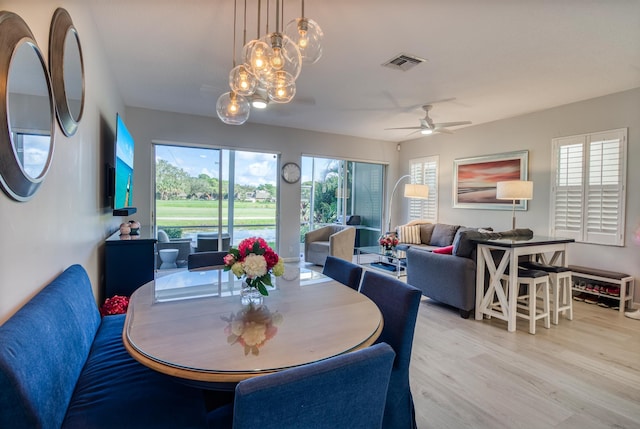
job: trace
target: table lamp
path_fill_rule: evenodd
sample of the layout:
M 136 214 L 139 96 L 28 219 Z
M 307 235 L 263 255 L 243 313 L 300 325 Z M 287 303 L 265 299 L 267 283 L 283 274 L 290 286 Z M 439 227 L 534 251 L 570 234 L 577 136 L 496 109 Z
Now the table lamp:
M 404 198 L 421 199 L 428 199 L 429 189 L 427 185 L 415 184 L 405 184 L 404 191 Z M 393 199 L 396 189 L 402 180 L 406 178 L 411 178 L 411 175 L 404 175 L 398 179 L 392 191 L 391 196 L 388 207 L 388 225 L 387 232 L 391 232 L 391 211 Z
M 496 193 L 497 200 L 512 200 L 512 229 L 516 229 L 515 205 L 517 200 L 531 200 L 533 193 L 533 181 L 515 180 L 510 181 L 505 181 L 497 182 Z

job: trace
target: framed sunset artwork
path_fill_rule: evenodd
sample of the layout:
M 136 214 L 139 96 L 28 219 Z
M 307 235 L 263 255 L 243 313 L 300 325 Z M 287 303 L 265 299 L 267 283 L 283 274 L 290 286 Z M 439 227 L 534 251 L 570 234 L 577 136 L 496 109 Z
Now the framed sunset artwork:
M 521 151 L 459 159 L 454 160 L 453 207 L 458 208 L 488 209 L 501 210 L 512 210 L 512 202 L 496 199 L 496 183 L 500 181 L 513 180 L 527 180 L 528 172 L 528 151 Z M 516 200 L 516 210 L 527 210 L 527 200 Z

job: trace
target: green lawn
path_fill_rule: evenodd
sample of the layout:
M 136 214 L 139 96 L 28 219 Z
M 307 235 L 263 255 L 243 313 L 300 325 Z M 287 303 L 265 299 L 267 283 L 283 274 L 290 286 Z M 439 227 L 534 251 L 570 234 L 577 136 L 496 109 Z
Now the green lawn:
M 203 200 L 156 200 L 156 221 L 159 226 L 194 226 L 215 225 L 218 217 L 218 202 Z M 276 225 L 276 211 L 277 203 L 271 203 L 236 201 L 234 205 L 234 225 L 258 225 L 263 224 Z M 223 201 L 223 223 L 227 224 L 227 215 L 228 201 Z

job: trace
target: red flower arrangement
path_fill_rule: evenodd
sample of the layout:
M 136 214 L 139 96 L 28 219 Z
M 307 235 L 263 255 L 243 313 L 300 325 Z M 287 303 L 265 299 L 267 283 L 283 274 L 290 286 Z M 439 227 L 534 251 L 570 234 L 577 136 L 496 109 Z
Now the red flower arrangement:
M 268 296 L 267 285 L 272 286 L 271 275 L 280 276 L 284 273 L 284 261 L 273 250 L 264 239 L 257 237 L 250 237 L 240 242 L 237 249 L 232 247 L 224 259 L 225 266 L 223 270 L 227 271 L 231 270 L 239 279 L 245 276 L 246 283 L 251 287 L 258 289 L 262 295 Z
M 381 237 L 380 236 L 379 243 L 380 245 L 388 249 L 396 246 L 399 242 L 398 238 L 394 235 L 385 235 Z
M 100 312 L 101 316 L 123 314 L 125 314 L 127 311 L 129 303 L 129 297 L 116 295 L 111 298 L 107 298 L 104 303 L 100 308 Z

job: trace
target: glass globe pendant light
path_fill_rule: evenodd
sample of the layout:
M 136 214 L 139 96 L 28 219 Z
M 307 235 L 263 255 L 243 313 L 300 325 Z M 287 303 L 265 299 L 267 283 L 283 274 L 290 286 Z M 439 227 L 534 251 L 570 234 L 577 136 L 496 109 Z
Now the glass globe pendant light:
M 246 68 L 244 64 L 241 64 L 232 69 L 229 75 L 229 84 L 232 90 L 237 94 L 243 96 L 251 96 L 255 92 L 257 85 L 257 80 L 250 71 Z
M 274 71 L 278 71 L 282 70 L 288 72 L 296 80 L 300 74 L 302 67 L 302 58 L 298 46 L 287 36 L 279 32 L 274 32 L 259 39 L 270 47 L 269 56 L 270 67 Z
M 291 101 L 295 95 L 296 89 L 295 80 L 289 72 L 283 70 L 279 70 L 274 72 L 267 86 L 267 93 L 269 100 L 275 103 L 287 103 Z
M 229 75 L 229 85 L 232 91 L 241 96 L 251 96 L 255 92 L 257 85 L 257 80 L 244 63 L 233 68 Z M 244 5 L 243 32 L 243 46 L 246 45 L 246 27 L 247 1 L 245 0 Z M 234 31 L 234 64 L 235 62 L 235 29 Z M 235 27 L 235 20 L 234 22 L 234 29 Z
M 243 96 L 236 93 L 233 89 L 235 82 L 231 77 L 236 69 L 235 49 L 236 43 L 235 35 L 236 33 L 236 22 L 237 0 L 234 0 L 233 51 L 233 68 L 229 79 L 232 90 L 221 95 L 218 99 L 216 105 L 216 111 L 220 120 L 226 124 L 233 125 L 242 125 L 248 120 L 250 113 L 250 105 L 247 99 Z
M 285 34 L 297 45 L 300 50 L 301 56 L 304 63 L 312 64 L 318 61 L 322 55 L 322 46 L 323 32 L 319 25 L 313 20 L 305 17 L 304 8 L 304 0 L 302 0 L 302 17 L 294 19 L 288 23 L 285 29 Z
M 226 124 L 233 125 L 242 125 L 247 121 L 250 115 L 250 106 L 249 102 L 246 98 L 232 91 L 222 94 L 218 99 L 216 105 L 216 111 L 220 120 Z

